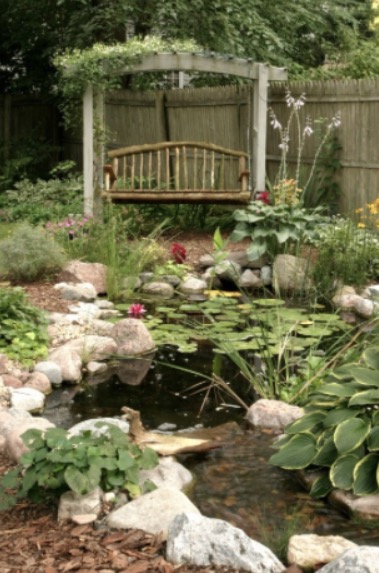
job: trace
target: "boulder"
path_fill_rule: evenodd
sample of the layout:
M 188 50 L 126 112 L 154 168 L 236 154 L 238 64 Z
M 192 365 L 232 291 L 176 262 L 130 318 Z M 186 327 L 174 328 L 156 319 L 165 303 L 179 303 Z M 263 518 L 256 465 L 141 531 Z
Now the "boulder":
M 74 320 L 76 316 L 76 323 L 80 324 L 91 323 L 95 320 L 100 318 L 102 314 L 103 310 L 100 308 L 93 302 L 85 302 L 78 300 L 77 304 L 69 306 L 69 310 L 74 314 Z
M 356 544 L 340 536 L 321 536 L 314 534 L 306 534 L 302 535 L 294 535 L 290 538 L 287 551 L 287 560 L 289 564 L 296 564 L 302 569 L 306 570 L 310 569 L 313 571 L 341 556 L 344 552 L 357 546 Z
M 31 413 L 39 413 L 43 410 L 45 403 L 45 395 L 40 391 L 34 388 L 28 387 L 23 386 L 22 388 L 11 389 L 11 395 L 10 402 L 12 407 L 18 409 L 25 410 Z
M 128 318 L 123 319 L 113 326 L 111 333 L 112 338 L 117 342 L 117 353 L 121 355 L 132 356 L 148 353 L 155 349 L 155 344 L 148 330 L 142 321 L 138 319 Z
M 204 280 L 193 276 L 189 276 L 180 284 L 180 290 L 182 293 L 191 295 L 194 294 L 203 294 L 207 287 L 207 282 Z
M 120 420 L 122 419 L 103 417 L 105 418 L 89 419 L 81 422 L 71 427 L 67 433 L 71 436 L 81 435 L 80 434 L 85 431 L 90 431 L 95 437 L 108 433 L 107 425 L 109 424 L 117 427 L 122 430 L 125 434 L 129 434 L 129 423 L 125 420 Z M 105 424 L 101 427 L 98 427 L 97 424 Z
M 176 488 L 183 491 L 189 487 L 193 481 L 193 477 L 190 471 L 181 464 L 176 461 L 172 456 L 168 456 L 159 459 L 159 463 L 155 468 L 148 470 L 140 470 L 140 482 L 142 483 L 147 480 L 151 481 L 158 487 L 163 487 Z
M 4 381 L 2 376 L 0 376 L 0 407 L 3 408 L 8 408 L 11 404 L 11 393 L 13 389 L 5 385 Z
M 337 489 L 331 492 L 328 497 L 328 502 L 342 511 L 362 520 L 379 520 L 379 494 L 368 495 L 364 496 L 357 496 L 349 492 Z
M 92 514 L 99 515 L 101 511 L 102 490 L 98 487 L 94 490 L 86 495 L 80 495 L 72 491 L 66 492 L 61 496 L 58 509 L 58 521 L 72 518 L 75 516 Z
M 240 570 L 252 573 L 281 573 L 285 570 L 284 566 L 268 548 L 250 538 L 241 530 L 221 520 L 208 518 L 198 514 L 188 513 L 182 513 L 173 520 L 168 530 L 166 556 L 167 560 L 176 565 L 186 564 L 199 567 L 226 567 L 233 570 Z
M 238 283 L 241 273 L 241 266 L 237 263 L 227 260 L 225 260 L 215 265 L 214 271 L 217 277 L 222 281 Z
M 270 266 L 268 265 L 264 265 L 263 267 L 262 265 L 260 276 L 264 286 L 268 286 L 271 285 L 272 281 L 272 270 Z
M 261 278 L 258 274 L 258 271 L 253 271 L 250 269 L 246 269 L 241 275 L 238 284 L 238 286 L 242 288 L 259 288 L 263 287 L 263 282 Z
M 70 283 L 57 283 L 54 287 L 55 289 L 60 291 L 61 297 L 66 300 L 75 301 L 82 301 L 87 302 L 94 301 L 97 295 L 96 291 L 92 284 L 88 283 L 80 283 L 76 284 Z
M 356 301 L 354 305 L 354 309 L 357 314 L 363 318 L 368 319 L 368 318 L 372 317 L 375 311 L 375 303 L 371 300 L 365 299 L 361 297 L 359 297 Z
M 273 265 L 273 282 L 276 293 L 299 291 L 307 291 L 311 286 L 311 281 L 309 277 L 309 271 L 310 261 L 307 259 L 287 254 L 282 254 L 275 257 Z
M 166 299 L 171 299 L 174 295 L 174 289 L 172 285 L 162 281 L 155 281 L 144 284 L 143 283 L 142 290 L 144 293 Z
M 62 385 L 62 372 L 60 366 L 56 362 L 50 361 L 42 361 L 35 364 L 34 368 L 34 372 L 38 372 L 42 373 L 47 376 L 52 385 L 57 386 Z
M 23 384 L 23 383 L 19 378 L 14 376 L 10 374 L 2 374 L 1 377 L 3 381 L 4 385 L 10 388 L 20 388 Z
M 61 273 L 59 278 L 61 282 L 82 283 L 90 283 L 94 288 L 97 294 L 102 294 L 107 292 L 106 280 L 107 270 L 106 266 L 100 263 L 91 263 L 79 261 L 70 261 L 64 268 Z
M 82 374 L 82 360 L 79 354 L 76 350 L 65 345 L 63 345 L 50 353 L 49 360 L 55 362 L 61 370 L 62 380 L 71 383 L 77 383 L 80 381 Z
M 6 435 L 6 450 L 10 458 L 16 462 L 18 462 L 22 454 L 28 451 L 21 437 L 27 430 L 34 429 L 45 430 L 52 427 L 55 427 L 53 423 L 44 418 L 38 417 L 31 417 L 31 418 L 21 423 L 19 423 L 10 430 Z
M 107 337 L 95 335 L 85 335 L 69 341 L 62 347 L 76 351 L 80 357 L 82 362 L 86 363 L 91 360 L 103 360 L 113 355 L 117 352 L 117 344 L 110 335 Z
M 41 392 L 45 395 L 51 394 L 52 390 L 52 385 L 48 377 L 44 373 L 35 371 L 29 376 L 24 384 L 24 388 L 25 387 L 33 388 Z
M 259 399 L 250 407 L 247 413 L 247 418 L 249 422 L 256 427 L 263 429 L 275 430 L 275 432 L 282 433 L 287 425 L 297 419 L 303 416 L 304 412 L 302 408 L 277 400 Z
M 20 424 L 28 420 L 32 419 L 32 415 L 28 412 L 24 410 L 20 410 L 13 408 L 0 409 L 0 436 L 5 436 L 14 428 Z
M 379 547 L 361 546 L 349 550 L 339 557 L 317 571 L 319 573 L 379 573 Z
M 109 527 L 123 529 L 141 529 L 152 534 L 161 534 L 164 539 L 166 539 L 169 525 L 178 514 L 185 512 L 190 512 L 199 513 L 199 511 L 188 498 L 186 495 L 176 488 L 161 487 L 130 502 L 109 514 L 106 521 Z

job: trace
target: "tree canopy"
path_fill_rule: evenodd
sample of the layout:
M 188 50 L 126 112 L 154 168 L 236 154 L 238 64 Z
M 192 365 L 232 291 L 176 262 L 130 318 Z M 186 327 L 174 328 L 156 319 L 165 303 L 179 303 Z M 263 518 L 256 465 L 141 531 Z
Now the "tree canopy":
M 7 25 L 0 28 L 0 80 L 2 91 L 25 92 L 49 92 L 55 83 L 55 71 L 52 61 L 54 54 L 68 49 L 87 48 L 98 42 L 109 44 L 127 40 L 127 31 L 143 38 L 154 33 L 168 40 L 193 39 L 206 50 L 232 54 L 289 68 L 290 72 L 301 73 L 305 70 L 316 69 L 328 58 L 335 59 L 371 42 L 374 35 L 371 25 L 373 14 L 371 0 L 276 0 L 272 3 L 265 0 L 169 0 L 37 0 L 0 0 L 0 10 Z

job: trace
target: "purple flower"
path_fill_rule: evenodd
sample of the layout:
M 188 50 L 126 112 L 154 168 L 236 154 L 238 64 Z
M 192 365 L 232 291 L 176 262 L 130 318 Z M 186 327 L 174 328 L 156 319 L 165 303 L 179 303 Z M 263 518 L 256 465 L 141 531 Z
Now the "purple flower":
M 132 318 L 140 319 L 142 318 L 144 313 L 146 313 L 146 309 L 145 309 L 143 304 L 138 303 L 134 303 L 129 307 L 128 311 L 128 315 Z

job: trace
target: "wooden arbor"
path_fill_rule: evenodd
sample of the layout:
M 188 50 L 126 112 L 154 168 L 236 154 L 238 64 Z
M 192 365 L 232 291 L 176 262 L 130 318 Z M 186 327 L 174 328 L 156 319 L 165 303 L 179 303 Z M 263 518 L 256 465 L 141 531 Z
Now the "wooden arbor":
M 208 55 L 185 53 L 158 53 L 144 56 L 140 62 L 133 65 L 131 69 L 127 68 L 118 70 L 118 75 L 134 73 L 164 71 L 205 72 L 236 76 L 254 81 L 254 102 L 251 128 L 253 136 L 252 165 L 254 189 L 265 189 L 265 183 L 267 112 L 268 90 L 269 81 L 287 80 L 287 73 L 285 69 L 274 67 L 244 59 L 228 58 L 217 55 Z M 93 85 L 88 85 L 83 97 L 83 116 L 84 134 L 83 139 L 84 197 L 84 210 L 86 215 L 93 215 L 103 186 L 103 152 L 101 144 L 95 138 L 95 125 L 102 127 L 104 123 L 104 94 L 94 92 Z

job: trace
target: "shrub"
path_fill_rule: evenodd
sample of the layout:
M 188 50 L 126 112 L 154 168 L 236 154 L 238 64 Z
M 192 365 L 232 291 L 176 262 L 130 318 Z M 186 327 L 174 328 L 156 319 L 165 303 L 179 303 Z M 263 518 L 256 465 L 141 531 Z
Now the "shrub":
M 47 321 L 42 311 L 27 302 L 24 291 L 19 287 L 14 288 L 4 288 L 0 289 L 0 322 L 1 326 L 0 339 L 0 352 L 4 353 L 10 358 L 26 364 L 34 362 L 37 359 L 42 358 L 46 355 L 48 339 L 47 332 Z
M 130 442 L 126 434 L 114 425 L 106 424 L 107 431 L 97 436 L 90 431 L 84 431 L 78 436 L 70 436 L 67 431 L 61 428 L 51 428 L 44 432 L 36 429 L 29 430 L 21 436 L 29 451 L 22 455 L 18 467 L 7 472 L 0 481 L 0 510 L 5 510 L 15 505 L 20 498 L 28 497 L 35 502 L 46 501 L 46 497 L 59 495 L 65 491 L 71 490 L 80 495 L 89 493 L 99 486 L 105 491 L 126 489 L 132 497 L 139 495 L 143 489 L 150 490 L 155 487 L 151 481 L 140 486 L 139 469 L 151 469 L 157 465 L 158 457 L 155 451 L 147 447 L 143 449 Z M 99 421 L 98 427 L 105 425 Z M 13 490 L 12 494 L 7 490 Z
M 28 224 L 23 224 L 18 227 L 10 238 L 0 242 L 0 265 L 2 270 L 8 278 L 14 281 L 21 281 L 30 282 L 52 274 L 61 269 L 65 261 L 64 252 L 54 240 L 48 237 L 47 233 L 42 229 L 33 227 Z

